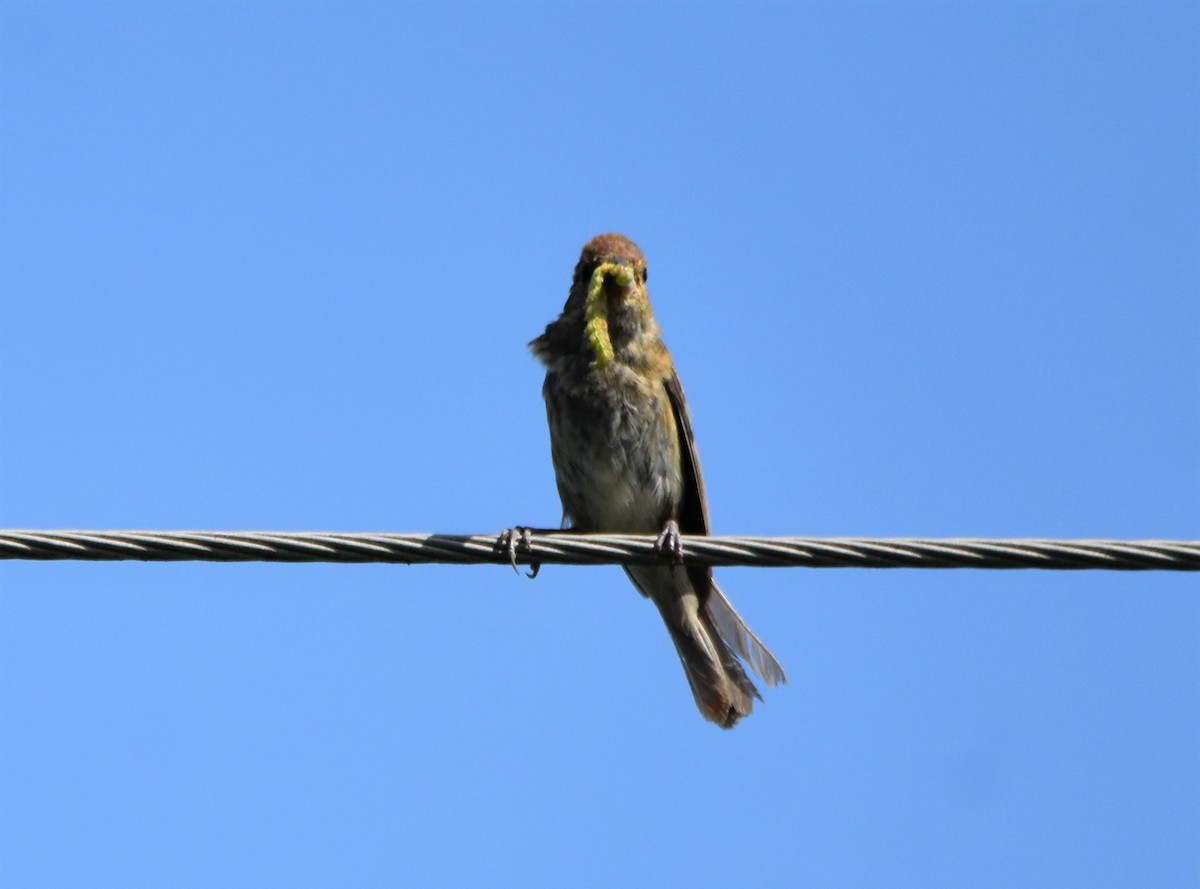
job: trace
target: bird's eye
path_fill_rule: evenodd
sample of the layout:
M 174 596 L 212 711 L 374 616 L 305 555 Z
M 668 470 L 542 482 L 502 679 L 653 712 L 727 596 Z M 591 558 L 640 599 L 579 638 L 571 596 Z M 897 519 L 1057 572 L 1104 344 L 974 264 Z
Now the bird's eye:
M 648 267 L 643 267 L 641 271 L 641 279 L 644 284 L 648 282 Z

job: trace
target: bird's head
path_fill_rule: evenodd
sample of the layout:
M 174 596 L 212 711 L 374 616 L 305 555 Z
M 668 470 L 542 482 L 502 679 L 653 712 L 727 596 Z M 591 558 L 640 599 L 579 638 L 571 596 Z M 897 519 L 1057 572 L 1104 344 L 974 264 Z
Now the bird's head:
M 647 265 L 641 250 L 632 241 L 620 234 L 605 234 L 594 238 L 585 245 L 575 269 L 571 291 L 564 312 L 564 316 L 582 314 L 584 321 L 584 336 L 595 357 L 593 366 L 601 369 L 613 360 L 615 352 L 626 346 L 636 346 L 639 340 L 648 335 L 657 338 L 658 332 L 651 310 L 646 286 Z

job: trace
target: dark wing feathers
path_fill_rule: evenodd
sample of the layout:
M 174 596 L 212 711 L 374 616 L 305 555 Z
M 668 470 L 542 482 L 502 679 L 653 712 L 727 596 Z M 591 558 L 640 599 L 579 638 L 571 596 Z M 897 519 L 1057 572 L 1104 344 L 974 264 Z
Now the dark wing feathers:
M 673 370 L 669 378 L 665 379 L 664 384 L 674 412 L 681 449 L 682 470 L 684 481 L 684 494 L 679 524 L 681 533 L 704 535 L 710 534 L 707 500 L 694 437 L 690 415 L 678 373 Z
M 710 535 L 710 529 L 707 500 L 687 401 L 677 372 L 673 370 L 671 375 L 663 382 L 674 412 L 681 450 L 681 463 L 684 485 L 683 499 L 680 511 L 679 527 L 682 534 Z M 703 604 L 706 600 L 713 585 L 711 566 L 693 566 L 688 568 L 688 575 Z

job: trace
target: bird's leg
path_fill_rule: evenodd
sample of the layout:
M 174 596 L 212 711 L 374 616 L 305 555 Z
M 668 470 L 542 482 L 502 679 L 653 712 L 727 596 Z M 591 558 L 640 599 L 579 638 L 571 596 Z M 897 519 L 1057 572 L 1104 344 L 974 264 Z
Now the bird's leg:
M 656 549 L 664 555 L 671 555 L 676 564 L 682 564 L 682 544 L 680 532 L 677 522 L 670 518 L 665 524 L 655 543 Z
M 519 552 L 532 553 L 532 542 L 531 535 L 535 529 L 522 526 L 515 526 L 501 531 L 496 544 L 496 548 L 506 553 L 515 573 L 520 574 L 517 562 L 517 556 Z M 540 570 L 540 563 L 530 562 L 531 571 L 526 575 L 531 579 L 535 578 Z M 548 533 L 539 529 L 539 533 Z

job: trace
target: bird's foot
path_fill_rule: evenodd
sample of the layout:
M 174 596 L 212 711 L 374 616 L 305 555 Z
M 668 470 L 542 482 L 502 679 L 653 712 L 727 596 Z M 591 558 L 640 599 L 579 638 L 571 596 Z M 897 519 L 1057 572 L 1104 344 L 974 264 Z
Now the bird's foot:
M 518 552 L 532 553 L 531 529 L 527 527 L 516 526 L 502 531 L 497 540 L 496 548 L 504 552 L 508 557 L 515 573 L 520 574 L 517 559 Z M 526 575 L 531 579 L 535 578 L 540 570 L 540 563 L 530 562 L 531 571 Z
M 683 560 L 682 542 L 679 528 L 677 522 L 673 520 L 668 520 L 656 540 L 655 547 L 662 554 L 672 556 L 675 564 L 682 564 Z

